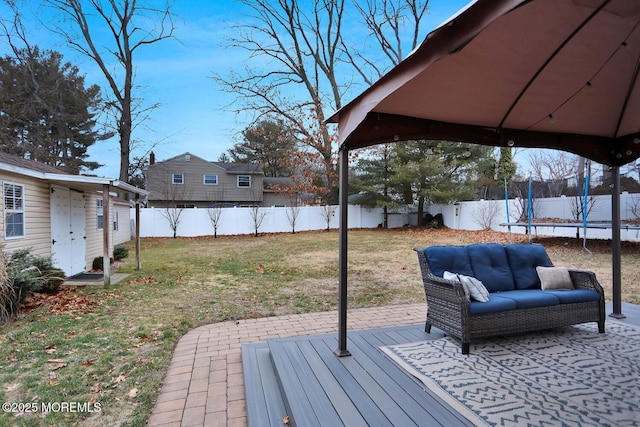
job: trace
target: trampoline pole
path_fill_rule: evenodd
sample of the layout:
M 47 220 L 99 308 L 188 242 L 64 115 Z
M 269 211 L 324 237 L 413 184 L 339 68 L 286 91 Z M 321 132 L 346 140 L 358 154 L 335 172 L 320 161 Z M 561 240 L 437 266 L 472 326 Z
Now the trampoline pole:
M 509 242 L 512 243 L 512 238 L 510 221 L 509 208 L 508 191 L 507 180 L 505 176 L 504 181 L 504 188 L 506 208 L 506 219 L 508 228 L 509 238 Z
M 532 179 L 530 176 L 528 186 L 528 195 L 527 216 L 527 232 L 529 236 L 529 242 L 530 244 L 532 240 L 531 235 L 531 223 L 533 210 L 532 203 Z

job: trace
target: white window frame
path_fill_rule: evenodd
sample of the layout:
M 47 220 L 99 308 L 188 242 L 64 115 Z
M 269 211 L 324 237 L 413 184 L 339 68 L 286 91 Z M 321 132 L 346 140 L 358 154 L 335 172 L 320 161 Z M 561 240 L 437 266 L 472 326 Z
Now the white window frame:
M 206 185 L 218 185 L 218 175 L 206 174 L 204 174 L 203 177 L 203 184 Z M 207 182 L 207 178 L 214 178 L 215 182 Z
M 3 181 L 3 195 L 4 217 L 5 239 L 15 239 L 24 238 L 26 234 L 25 207 L 25 185 L 13 182 Z M 8 227 L 9 222 L 8 219 L 16 215 L 21 215 L 21 221 L 22 233 L 20 234 L 9 235 L 7 234 L 10 229 L 14 231 L 15 227 Z M 7 191 L 8 187 L 13 187 L 12 196 L 7 196 Z M 20 196 L 16 198 L 16 188 L 20 188 Z
M 173 173 L 172 176 L 172 184 L 177 185 L 183 185 L 184 183 L 184 174 L 178 173 Z M 179 181 L 175 179 L 179 177 Z
M 237 187 L 240 188 L 251 188 L 252 181 L 250 175 L 238 175 L 237 178 Z M 241 185 L 241 178 L 246 178 L 246 181 L 248 185 Z
M 103 202 L 104 202 L 102 198 L 97 198 L 96 201 L 96 225 L 98 230 L 102 230 L 104 227 L 104 213 Z
M 119 227 L 119 220 L 118 211 L 114 209 L 114 214 L 113 229 L 114 231 L 118 231 Z

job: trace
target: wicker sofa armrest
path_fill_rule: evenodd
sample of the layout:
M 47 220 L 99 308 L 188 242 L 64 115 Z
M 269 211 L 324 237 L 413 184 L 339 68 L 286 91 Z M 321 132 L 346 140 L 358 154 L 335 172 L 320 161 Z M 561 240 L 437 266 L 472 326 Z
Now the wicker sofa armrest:
M 414 248 L 418 255 L 425 293 L 428 301 L 431 298 L 435 298 L 453 303 L 468 304 L 469 302 L 466 298 L 462 285 L 459 281 L 448 280 L 434 275 L 430 269 L 424 252 L 420 249 Z
M 569 269 L 569 273 L 573 284 L 576 289 L 582 289 L 593 290 L 597 291 L 600 296 L 603 297 L 604 291 L 602 287 L 598 281 L 594 272 L 585 270 Z

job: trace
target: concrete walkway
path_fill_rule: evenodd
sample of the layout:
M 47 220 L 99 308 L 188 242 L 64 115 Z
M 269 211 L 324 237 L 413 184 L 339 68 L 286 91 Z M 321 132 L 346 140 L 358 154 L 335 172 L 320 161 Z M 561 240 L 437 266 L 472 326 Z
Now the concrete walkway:
M 185 426 L 234 426 L 243 427 L 247 425 L 243 372 L 241 357 L 241 345 L 248 343 L 263 342 L 270 338 L 320 334 L 337 332 L 338 315 L 337 311 L 292 315 L 216 323 L 196 328 L 181 338 L 175 349 L 171 363 L 153 411 L 148 421 L 148 426 Z M 420 304 L 348 310 L 348 330 L 361 330 L 424 323 L 426 314 L 426 304 Z

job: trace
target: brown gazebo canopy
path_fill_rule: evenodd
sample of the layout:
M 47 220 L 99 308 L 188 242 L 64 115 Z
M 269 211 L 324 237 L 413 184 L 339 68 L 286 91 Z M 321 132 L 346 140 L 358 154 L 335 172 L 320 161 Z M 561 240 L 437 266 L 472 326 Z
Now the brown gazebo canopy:
M 421 45 L 389 73 L 332 116 L 329 121 L 339 123 L 341 189 L 340 296 L 339 354 L 346 355 L 347 232 L 347 152 L 352 149 L 398 140 L 423 139 L 461 141 L 494 146 L 532 147 L 564 150 L 612 167 L 617 185 L 612 199 L 613 241 L 614 315 L 622 316 L 620 298 L 619 167 L 640 157 L 640 87 L 637 83 L 640 66 L 640 0 L 477 0 L 428 35 Z

